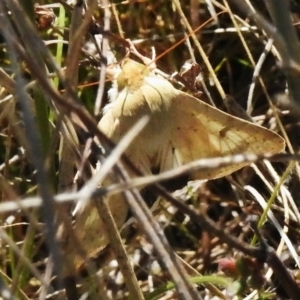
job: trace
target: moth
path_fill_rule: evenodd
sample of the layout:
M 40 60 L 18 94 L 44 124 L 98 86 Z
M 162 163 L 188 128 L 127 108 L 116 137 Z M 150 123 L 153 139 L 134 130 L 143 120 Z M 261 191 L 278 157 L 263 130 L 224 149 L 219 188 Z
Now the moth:
M 132 144 L 125 152 L 137 168 L 149 175 L 153 169 L 162 172 L 201 158 L 210 158 L 245 153 L 262 154 L 266 153 L 273 154 L 283 151 L 285 144 L 284 140 L 277 134 L 263 127 L 228 114 L 203 102 L 192 96 L 175 88 L 170 82 L 163 78 L 152 74 L 147 67 L 127 58 L 122 65 L 122 71 L 117 78 L 118 92 L 116 97 L 106 110 L 104 115 L 99 124 L 99 129 L 112 140 L 117 143 L 142 116 L 147 115 L 151 117 L 150 121 L 146 127 L 136 138 Z M 221 168 L 211 171 L 200 171 L 193 176 L 198 179 L 213 179 L 225 176 L 243 167 L 246 163 Z
M 151 174 L 153 170 L 165 171 L 198 159 L 218 157 L 237 154 L 262 154 L 266 153 L 274 154 L 283 150 L 285 146 L 284 140 L 277 134 L 267 129 L 255 124 L 228 114 L 203 102 L 196 98 L 175 88 L 169 81 L 152 73 L 146 66 L 126 58 L 122 65 L 122 69 L 117 78 L 117 87 L 112 96 L 111 102 L 105 109 L 104 114 L 98 125 L 100 130 L 116 144 L 142 116 L 149 115 L 151 119 L 126 150 L 126 155 L 137 168 L 145 174 Z M 92 256 L 107 245 L 109 241 L 103 222 L 99 218 L 95 209 L 88 205 L 76 219 L 76 225 L 78 237 L 82 242 L 88 254 Z M 128 209 L 126 201 L 121 194 L 115 194 L 108 199 L 109 206 L 118 227 L 122 226 L 126 219 Z M 226 176 L 248 164 L 241 163 L 212 170 L 200 170 L 193 175 L 193 179 L 213 179 Z M 72 245 L 69 245 L 70 251 L 73 251 Z M 105 186 L 109 181 L 101 183 Z M 77 259 L 76 264 L 80 263 Z

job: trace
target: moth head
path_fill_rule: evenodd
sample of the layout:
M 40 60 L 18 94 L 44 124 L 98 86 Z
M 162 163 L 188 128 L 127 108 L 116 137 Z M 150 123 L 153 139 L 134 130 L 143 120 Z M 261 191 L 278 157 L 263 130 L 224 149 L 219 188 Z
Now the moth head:
M 125 58 L 120 65 L 114 66 L 110 73 L 114 75 L 110 77 L 114 80 L 112 80 L 112 86 L 108 92 L 108 97 L 109 95 L 110 102 L 114 102 L 117 98 L 120 93 L 124 90 L 128 90 L 133 91 L 139 89 L 143 85 L 145 78 L 151 74 L 148 67 L 135 61 L 128 58 Z
M 128 58 L 125 58 L 122 63 L 121 66 L 121 71 L 118 76 L 117 79 L 117 83 L 119 91 L 125 89 L 123 88 L 128 88 L 132 90 L 135 90 L 141 87 L 144 82 L 145 77 L 149 76 L 150 71 L 148 67 L 144 65 L 134 61 Z

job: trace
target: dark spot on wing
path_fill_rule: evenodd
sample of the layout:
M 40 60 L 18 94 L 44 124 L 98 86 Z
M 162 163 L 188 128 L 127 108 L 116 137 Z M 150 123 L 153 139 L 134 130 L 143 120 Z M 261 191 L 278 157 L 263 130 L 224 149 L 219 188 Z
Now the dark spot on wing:
M 221 138 L 223 138 L 227 135 L 225 134 L 231 129 L 229 127 L 225 127 L 221 130 L 220 130 L 219 134 Z

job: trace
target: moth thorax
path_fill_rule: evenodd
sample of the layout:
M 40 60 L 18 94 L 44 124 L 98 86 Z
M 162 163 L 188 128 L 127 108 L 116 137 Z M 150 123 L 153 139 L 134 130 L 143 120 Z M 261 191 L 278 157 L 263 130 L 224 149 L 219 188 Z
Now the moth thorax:
M 118 84 L 117 84 L 116 80 L 114 80 L 111 87 L 108 91 L 108 97 L 110 102 L 114 102 L 115 101 L 117 97 L 119 92 L 118 88 Z

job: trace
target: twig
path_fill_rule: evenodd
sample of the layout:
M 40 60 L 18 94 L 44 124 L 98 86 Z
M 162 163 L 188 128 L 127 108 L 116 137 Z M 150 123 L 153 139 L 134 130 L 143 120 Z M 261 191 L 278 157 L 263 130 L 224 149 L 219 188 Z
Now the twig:
M 258 226 L 253 226 L 253 228 L 259 240 L 259 241 L 263 252 L 264 251 L 266 255 L 266 261 L 268 264 L 272 269 L 274 273 L 278 278 L 280 282 L 289 296 L 290 296 L 292 300 L 298 300 L 299 298 L 300 293 L 300 289 L 294 278 L 293 278 L 291 274 L 283 264 L 279 258 L 274 250 L 274 249 L 267 245 L 266 241 L 264 239 L 261 235 L 257 227 Z
M 106 220 L 103 223 L 108 233 L 109 240 L 119 266 L 122 273 L 131 298 L 132 299 L 142 300 L 144 297 L 138 283 L 136 276 L 132 267 L 129 260 L 123 244 L 122 245 L 122 240 L 117 226 L 110 210 L 109 204 L 107 202 L 107 198 L 99 201 L 95 201 L 95 204 L 98 211 L 99 216 L 102 220 Z
M 189 280 L 185 270 L 170 246 L 159 224 L 153 217 L 149 209 L 137 190 L 133 189 L 132 191 L 125 191 L 125 195 L 129 206 L 132 212 L 139 222 L 141 224 L 143 224 L 143 229 L 159 255 L 164 265 L 167 269 L 173 280 L 177 290 L 179 299 L 201 299 L 201 297 L 192 285 Z M 128 181 L 129 177 L 125 170 L 119 167 L 119 173 L 123 180 Z
M 203 167 L 204 164 L 207 169 L 210 168 L 212 169 L 230 164 L 235 161 L 236 156 L 228 156 L 219 158 L 203 159 L 178 167 L 170 171 L 164 172 L 158 175 L 148 176 L 132 179 L 125 183 L 121 183 L 110 186 L 112 187 L 99 188 L 92 193 L 93 197 L 97 197 L 107 195 L 112 195 L 133 187 L 139 188 L 163 181 L 168 180 L 181 175 L 188 174 L 191 172 L 190 168 L 194 168 L 194 172 Z M 25 199 L 17 199 L 0 203 L 0 214 L 27 208 L 33 208 L 41 206 L 42 202 L 41 197 L 29 197 Z M 272 156 L 266 155 L 242 155 L 244 159 L 243 162 L 255 162 L 261 160 L 267 159 L 271 161 L 283 161 L 300 160 L 300 154 L 277 154 Z M 54 199 L 57 203 L 76 202 L 87 197 L 86 190 L 85 192 L 85 185 L 80 191 L 76 192 L 64 193 L 56 195 Z
M 101 64 L 100 77 L 98 90 L 97 93 L 94 109 L 94 115 L 99 117 L 103 97 L 104 91 L 105 79 L 106 75 L 107 57 L 109 48 L 108 39 L 107 35 L 103 35 L 102 38 L 102 50 L 101 57 L 102 55 Z M 104 31 L 109 33 L 110 29 L 110 24 L 111 14 L 110 9 L 108 6 L 109 4 L 107 0 L 103 0 L 104 10 Z
M 210 63 L 204 50 L 200 44 L 194 32 L 185 16 L 180 4 L 179 0 L 173 0 L 173 2 L 184 24 L 192 38 L 203 60 L 205 64 L 208 69 L 211 76 L 221 97 L 221 98 L 225 98 L 225 93 Z
M 272 0 L 265 0 L 266 5 L 273 20 L 275 26 L 278 31 L 278 33 L 283 39 L 287 49 L 288 55 L 287 59 L 291 60 L 298 65 L 298 69 L 300 66 L 300 54 L 299 40 L 295 29 L 291 21 L 290 10 L 290 5 L 288 1 Z M 293 102 L 300 108 L 300 95 L 299 74 L 295 74 L 294 72 L 286 72 L 289 93 Z
M 295 45 L 298 45 L 298 39 L 296 38 L 289 42 L 286 41 L 288 33 L 282 27 L 279 23 L 283 23 L 282 18 L 283 13 L 286 21 L 283 26 L 292 26 L 290 23 L 290 17 L 285 17 L 288 11 L 288 3 L 285 1 L 276 1 L 276 6 L 277 8 L 281 7 L 280 12 L 278 18 L 274 16 L 277 20 L 276 25 L 280 26 L 278 28 L 269 22 L 256 11 L 250 8 L 244 1 L 230 0 L 231 2 L 235 3 L 237 7 L 251 18 L 256 23 L 258 27 L 265 31 L 269 38 L 274 39 L 274 43 L 278 50 L 280 54 L 282 61 L 282 66 L 286 74 L 288 79 L 290 79 L 289 83 L 290 93 L 293 102 L 299 106 L 300 93 L 299 89 L 300 89 L 298 78 L 300 70 L 299 63 L 299 51 L 297 47 L 296 55 L 291 49 L 290 44 L 291 43 Z M 274 10 L 271 12 L 275 14 Z

